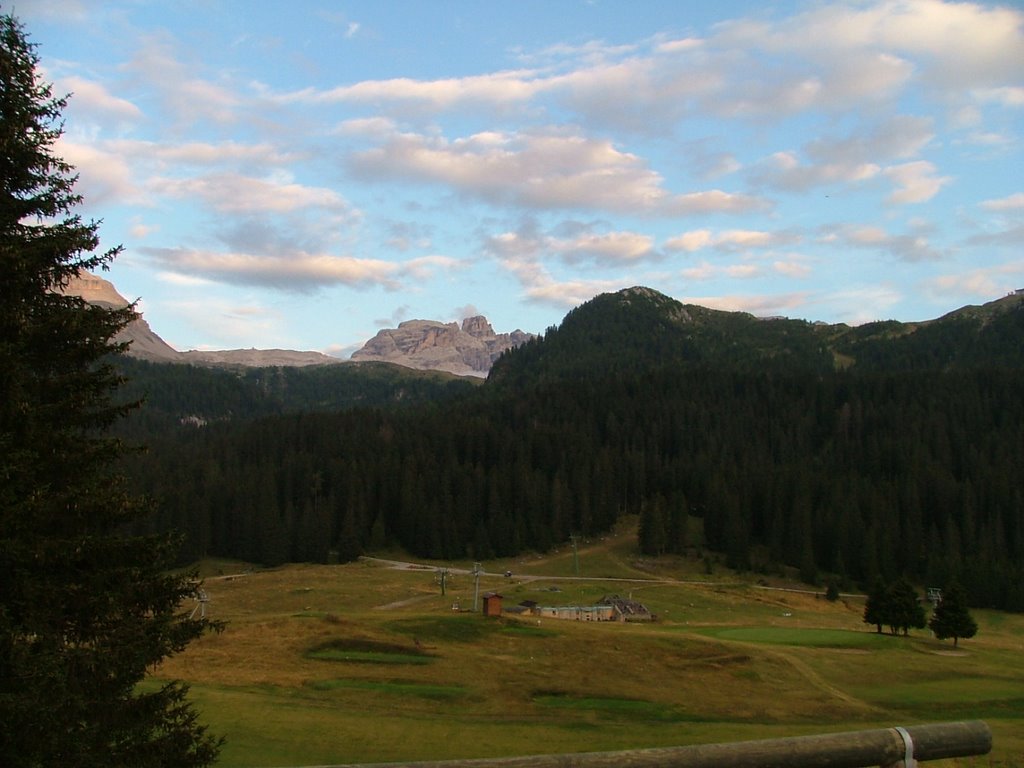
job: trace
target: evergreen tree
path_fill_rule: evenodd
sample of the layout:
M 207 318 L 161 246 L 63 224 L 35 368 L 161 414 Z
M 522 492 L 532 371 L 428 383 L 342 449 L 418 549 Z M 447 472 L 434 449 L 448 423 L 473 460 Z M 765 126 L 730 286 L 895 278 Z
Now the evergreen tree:
M 976 634 L 978 626 L 968 610 L 965 590 L 959 583 L 955 582 L 944 588 L 941 599 L 936 607 L 929 624 L 936 637 L 941 640 L 953 637 L 955 648 L 959 638 L 971 638 Z
M 885 623 L 889 625 L 893 634 L 900 632 L 904 635 L 908 634 L 909 628 L 924 628 L 926 624 L 924 610 L 913 587 L 905 578 L 901 577 L 894 582 L 888 589 Z
M 133 537 L 122 532 L 143 511 L 112 468 L 124 449 L 107 431 L 129 408 L 113 399 L 120 380 L 109 360 L 120 348 L 112 339 L 130 320 L 134 311 L 95 307 L 60 292 L 73 277 L 107 265 L 118 249 L 97 255 L 97 223 L 84 223 L 72 210 L 80 203 L 71 166 L 52 154 L 65 102 L 37 79 L 38 58 L 16 19 L 4 14 L 0 19 L 0 319 L 0 719 L 0 753 L 6 766 L 197 766 L 211 763 L 220 744 L 205 733 L 186 699 L 187 688 L 177 682 L 141 693 L 137 686 L 150 668 L 209 629 L 206 620 L 189 620 L 179 613 L 181 601 L 198 593 L 189 575 L 167 575 L 174 553 L 170 537 Z
M 883 625 L 887 623 L 886 619 L 888 611 L 887 607 L 888 591 L 885 584 L 880 578 L 876 578 L 870 591 L 867 596 L 863 617 L 863 622 L 875 625 L 878 633 L 882 632 Z

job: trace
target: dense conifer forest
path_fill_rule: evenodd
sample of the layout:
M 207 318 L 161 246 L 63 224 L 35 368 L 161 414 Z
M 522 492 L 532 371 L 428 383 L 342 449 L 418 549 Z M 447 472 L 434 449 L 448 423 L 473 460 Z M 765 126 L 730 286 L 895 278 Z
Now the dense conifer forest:
M 640 516 L 639 546 L 645 553 L 715 553 L 736 569 L 772 572 L 788 566 L 811 584 L 829 579 L 866 588 L 880 577 L 940 586 L 959 579 L 974 605 L 1024 610 L 1024 493 L 1018 480 L 1024 457 L 1024 304 L 1015 297 L 916 326 L 884 322 L 853 328 L 780 319 L 771 321 L 684 305 L 644 288 L 601 296 L 574 310 L 541 338 L 502 356 L 484 387 L 435 382 L 405 407 L 394 397 L 330 406 L 329 398 L 310 398 L 323 407 L 244 412 L 231 405 L 203 424 L 135 426 L 151 449 L 133 458 L 128 472 L 159 504 L 147 527 L 185 532 L 184 561 L 214 554 L 265 563 L 344 560 L 386 545 L 400 545 L 415 556 L 444 559 L 501 557 L 556 546 L 573 534 L 598 535 L 626 514 Z M 149 390 L 164 414 L 174 411 Z M 281 371 L 250 376 L 301 376 Z

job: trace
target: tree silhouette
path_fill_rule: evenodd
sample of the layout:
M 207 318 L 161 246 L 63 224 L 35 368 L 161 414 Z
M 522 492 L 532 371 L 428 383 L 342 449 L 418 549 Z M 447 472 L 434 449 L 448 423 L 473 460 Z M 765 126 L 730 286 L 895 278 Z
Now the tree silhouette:
M 220 745 L 196 721 L 183 685 L 174 682 L 144 693 L 137 688 L 147 670 L 206 631 L 211 624 L 180 614 L 181 601 L 198 595 L 198 587 L 188 575 L 168 575 L 175 553 L 171 536 L 134 537 L 124 534 L 124 526 L 145 511 L 113 470 L 124 449 L 107 431 L 131 407 L 113 400 L 120 380 L 109 359 L 122 348 L 112 339 L 134 316 L 133 310 L 97 307 L 61 292 L 71 279 L 107 265 L 119 249 L 96 255 L 97 223 L 85 223 L 72 211 L 80 202 L 72 168 L 51 152 L 62 131 L 60 117 L 66 102 L 37 79 L 38 58 L 18 22 L 8 14 L 0 17 L 0 261 L 4 272 L 0 287 L 0 720 L 0 752 L 5 766 L 201 766 L 213 761 Z
M 954 647 L 957 647 L 959 638 L 970 638 L 976 635 L 978 627 L 968 609 L 965 589 L 957 582 L 953 582 L 943 590 L 941 598 L 936 607 L 929 624 L 936 637 L 941 640 L 952 637 L 954 641 Z

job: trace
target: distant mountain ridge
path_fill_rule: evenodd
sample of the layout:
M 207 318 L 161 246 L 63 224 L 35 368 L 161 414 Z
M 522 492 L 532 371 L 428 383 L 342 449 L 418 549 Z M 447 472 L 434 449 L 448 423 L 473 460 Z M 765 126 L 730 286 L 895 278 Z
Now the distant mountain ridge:
M 497 335 L 485 317 L 477 316 L 464 319 L 460 328 L 457 324 L 415 319 L 403 323 L 396 329 L 383 329 L 351 357 L 354 362 L 387 362 L 418 370 L 435 370 L 463 376 L 486 377 L 493 363 L 504 350 L 525 342 L 535 335 L 518 330 Z M 140 314 L 117 338 L 118 342 L 130 342 L 128 356 L 152 362 L 248 367 L 296 367 L 343 364 L 349 361 L 318 352 L 277 349 L 193 350 L 183 352 L 175 349 L 156 334 Z M 87 274 L 71 282 L 62 292 L 67 295 L 77 295 L 92 303 L 119 308 L 129 306 L 130 302 L 119 293 L 111 282 L 95 275 Z
M 931 320 L 914 322 L 882 321 L 855 326 L 809 322 L 782 317 L 758 318 L 746 312 L 722 311 L 680 302 L 652 289 L 639 286 L 599 295 L 570 311 L 559 325 L 540 337 L 520 330 L 497 334 L 484 316 L 467 317 L 461 323 L 409 319 L 393 329 L 382 329 L 352 356 L 352 362 L 386 362 L 421 371 L 438 371 L 508 383 L 528 379 L 589 377 L 635 371 L 650 365 L 724 366 L 731 369 L 819 372 L 854 367 L 860 370 L 939 370 L 976 366 L 1024 366 L 1024 288 L 982 305 L 968 305 Z M 131 342 L 129 356 L 153 362 L 250 367 L 296 367 L 349 363 L 315 351 L 270 350 L 178 351 L 163 341 L 140 315 L 117 339 Z M 109 281 L 90 274 L 70 284 L 63 293 L 81 296 L 92 303 L 124 308 L 129 303 Z
M 412 320 L 400 323 L 397 329 L 384 329 L 351 356 L 353 361 L 370 361 L 391 362 L 415 369 L 445 371 L 459 375 L 486 376 L 494 363 L 504 351 L 519 346 L 535 336 L 517 329 L 511 333 L 497 334 L 484 316 L 474 316 L 463 319 L 462 324 L 422 320 Z

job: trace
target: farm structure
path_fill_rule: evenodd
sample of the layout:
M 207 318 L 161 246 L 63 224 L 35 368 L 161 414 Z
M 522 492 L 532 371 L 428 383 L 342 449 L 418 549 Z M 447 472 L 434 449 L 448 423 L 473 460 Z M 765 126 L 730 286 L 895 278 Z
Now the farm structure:
M 534 616 L 565 620 L 586 621 L 618 621 L 622 622 L 645 621 L 653 621 L 656 617 L 641 603 L 615 595 L 607 595 L 594 605 L 577 605 L 543 606 L 528 600 L 529 605 L 524 604 L 519 607 Z
M 501 616 L 502 610 L 502 595 L 493 592 L 489 592 L 483 595 L 483 615 L 487 617 L 497 617 Z
M 534 616 L 566 620 L 589 621 L 611 621 L 616 619 L 613 607 L 608 605 L 598 605 L 588 606 L 569 605 L 565 606 L 537 606 L 534 610 Z

